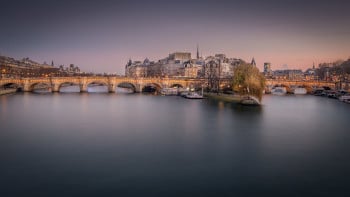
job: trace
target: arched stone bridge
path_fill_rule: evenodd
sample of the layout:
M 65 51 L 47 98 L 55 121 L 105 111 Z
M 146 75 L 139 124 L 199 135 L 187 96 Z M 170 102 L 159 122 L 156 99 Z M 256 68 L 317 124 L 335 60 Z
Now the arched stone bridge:
M 0 87 L 10 84 L 14 84 L 19 87 L 24 91 L 29 92 L 33 91 L 34 87 L 39 84 L 42 84 L 50 88 L 54 92 L 58 92 L 62 86 L 62 85 L 67 84 L 79 85 L 81 92 L 87 92 L 88 86 L 91 84 L 102 84 L 108 87 L 109 92 L 115 92 L 116 88 L 117 87 L 122 84 L 128 84 L 133 88 L 135 92 L 141 92 L 143 88 L 147 86 L 151 86 L 155 87 L 159 91 L 161 88 L 177 86 L 188 87 L 199 87 L 206 82 L 204 79 L 177 78 L 139 78 L 117 77 L 98 77 L 92 76 L 94 77 L 63 77 L 41 78 L 24 78 L 18 79 L 6 78 L 0 79 Z
M 266 81 L 266 85 L 267 89 L 269 89 L 275 86 L 285 86 L 288 92 L 292 92 L 292 89 L 295 87 L 305 87 L 309 93 L 315 88 L 328 87 L 334 90 L 336 85 L 335 82 L 319 81 L 301 81 L 283 80 L 279 80 L 267 79 Z
M 23 90 L 28 92 L 33 91 L 34 87 L 39 84 L 43 84 L 50 88 L 54 92 L 58 92 L 63 84 L 70 84 L 79 85 L 81 92 L 87 92 L 88 84 L 102 84 L 108 86 L 109 92 L 115 92 L 116 88 L 121 84 L 129 84 L 133 88 L 135 92 L 141 92 L 143 88 L 147 86 L 151 86 L 156 87 L 159 91 L 161 88 L 172 87 L 176 85 L 181 86 L 185 88 L 189 87 L 190 88 L 201 87 L 202 85 L 205 87 L 207 83 L 207 79 L 189 78 L 140 78 L 118 77 L 90 76 L 92 77 L 74 77 L 63 77 L 41 78 L 23 78 L 17 79 L 13 78 L 4 78 L 0 79 L 0 87 L 9 84 L 15 84 Z M 287 89 L 293 86 L 303 86 L 308 89 L 316 87 L 320 87 L 327 86 L 333 89 L 335 88 L 335 83 L 320 81 L 288 81 L 270 80 L 266 80 L 267 87 L 270 87 L 278 85 L 286 86 Z M 220 87 L 229 87 L 231 83 L 231 79 L 221 79 Z

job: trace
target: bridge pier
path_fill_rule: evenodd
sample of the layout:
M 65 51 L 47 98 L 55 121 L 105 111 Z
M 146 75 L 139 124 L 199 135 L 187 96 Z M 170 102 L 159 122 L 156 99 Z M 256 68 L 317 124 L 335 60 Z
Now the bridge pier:
M 109 93 L 115 93 L 116 92 L 116 88 L 115 84 L 110 84 L 109 83 L 108 88 Z
M 87 92 L 88 91 L 87 88 L 88 90 L 87 84 L 82 84 L 78 85 L 80 86 L 80 92 Z
M 53 87 L 52 90 L 52 92 L 59 92 L 59 86 L 60 88 L 59 84 L 55 83 L 54 83 L 52 87 Z
M 25 83 L 23 87 L 23 91 L 26 92 L 31 92 L 32 91 L 30 85 L 27 83 Z
M 142 92 L 142 88 L 141 84 L 136 84 L 135 91 L 137 93 L 141 93 Z

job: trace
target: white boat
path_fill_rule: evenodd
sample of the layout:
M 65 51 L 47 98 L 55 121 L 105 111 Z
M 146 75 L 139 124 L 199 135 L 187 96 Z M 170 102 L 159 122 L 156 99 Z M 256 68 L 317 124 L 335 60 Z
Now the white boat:
M 244 96 L 240 102 L 242 105 L 250 105 L 254 106 L 256 105 L 260 105 L 260 103 L 258 99 L 252 96 L 245 96 L 245 98 Z
M 271 91 L 272 94 L 277 95 L 284 95 L 288 92 L 287 91 L 285 87 L 274 87 Z
M 203 99 L 204 98 L 203 95 L 201 95 L 195 92 L 189 92 L 183 96 L 188 99 Z
M 184 97 L 188 94 L 189 94 L 189 91 L 184 91 L 179 94 L 181 95 L 179 96 Z
M 350 94 L 345 94 L 347 95 L 340 96 L 339 99 L 340 101 L 345 102 L 350 100 Z
M 161 94 L 167 96 L 179 95 L 178 94 L 178 89 L 176 88 L 165 88 L 161 89 Z
M 308 93 L 307 92 L 306 88 L 300 87 L 298 87 L 294 89 L 293 93 L 296 94 L 301 95 L 299 94 L 303 95 Z

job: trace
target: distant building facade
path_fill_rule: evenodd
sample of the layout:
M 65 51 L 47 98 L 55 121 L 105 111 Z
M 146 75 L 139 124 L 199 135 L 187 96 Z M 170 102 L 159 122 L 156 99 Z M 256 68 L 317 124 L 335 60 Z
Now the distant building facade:
M 269 62 L 265 62 L 264 65 L 264 72 L 263 70 L 265 77 L 272 77 L 273 73 L 271 67 L 271 63 Z
M 277 70 L 273 72 L 273 78 L 279 80 L 287 80 L 300 81 L 305 80 L 304 73 L 299 69 L 289 69 L 285 70 Z
M 143 62 L 139 61 L 133 61 L 129 60 L 125 67 L 125 75 L 129 77 L 184 77 L 195 78 L 208 77 L 210 71 L 219 77 L 223 78 L 232 77 L 233 73 L 234 67 L 240 64 L 244 60 L 232 58 L 227 58 L 225 54 L 217 54 L 214 56 L 208 56 L 207 58 L 199 57 L 199 52 L 197 47 L 196 58 L 192 60 L 191 53 L 185 52 L 177 52 L 169 54 L 169 56 L 156 62 L 151 62 L 146 58 Z
M 71 64 L 68 68 L 64 68 L 64 66 L 55 67 L 52 60 L 51 65 L 49 65 L 45 62 L 42 64 L 29 59 L 30 58 L 24 58 L 20 60 L 17 60 L 13 58 L 4 56 L 0 56 L 0 77 L 5 78 L 10 78 L 33 77 L 44 77 L 65 76 L 69 76 L 73 75 L 80 74 L 80 68 Z

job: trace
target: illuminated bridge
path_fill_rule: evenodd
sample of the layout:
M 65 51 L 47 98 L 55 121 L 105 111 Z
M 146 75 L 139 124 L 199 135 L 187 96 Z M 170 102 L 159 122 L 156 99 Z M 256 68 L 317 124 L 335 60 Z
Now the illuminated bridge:
M 195 88 L 206 87 L 207 83 L 207 79 L 201 78 L 202 79 L 194 78 L 140 78 L 118 77 L 101 76 L 79 77 L 74 76 L 70 77 L 29 78 L 4 78 L 0 79 L 0 87 L 12 86 L 20 89 L 26 92 L 32 92 L 37 85 L 45 86 L 53 92 L 59 92 L 61 87 L 65 85 L 75 85 L 79 86 L 81 92 L 87 92 L 88 86 L 92 84 L 95 84 L 107 86 L 109 92 L 115 92 L 116 88 L 126 84 L 128 87 L 132 88 L 134 92 L 141 92 L 144 88 L 149 86 L 154 87 L 158 92 L 162 88 L 172 87 Z M 317 87 L 329 87 L 333 89 L 335 88 L 335 82 L 315 81 L 293 81 L 283 80 L 285 81 L 277 80 L 266 80 L 267 89 L 276 86 L 284 86 L 288 89 L 297 86 L 303 86 L 309 91 Z M 220 88 L 230 88 L 232 79 L 220 79 Z

